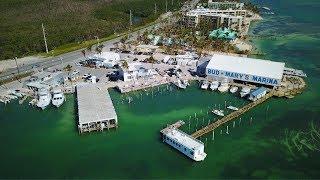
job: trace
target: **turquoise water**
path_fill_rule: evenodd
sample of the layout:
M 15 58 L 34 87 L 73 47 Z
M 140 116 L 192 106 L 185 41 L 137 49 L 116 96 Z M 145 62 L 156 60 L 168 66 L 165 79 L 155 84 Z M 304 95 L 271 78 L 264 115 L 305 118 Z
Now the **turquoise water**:
M 227 124 L 215 131 L 215 141 L 210 134 L 200 138 L 206 145 L 205 150 L 208 155 L 204 162 L 197 163 L 192 161 L 160 141 L 159 130 L 166 125 L 181 119 L 191 123 L 190 128 L 186 124 L 182 129 L 188 133 L 198 129 L 214 119 L 213 114 L 207 114 L 207 110 L 215 105 L 223 108 L 225 103 L 240 106 L 249 103 L 233 95 L 199 90 L 196 83 L 184 91 L 179 91 L 174 88 L 164 86 L 123 96 L 111 89 L 110 93 L 114 102 L 120 123 L 118 129 L 103 132 L 80 135 L 76 132 L 75 99 L 72 95 L 67 97 L 67 102 L 60 108 L 49 107 L 44 112 L 24 104 L 12 103 L 5 106 L 0 104 L 0 123 L 1 127 L 0 136 L 1 145 L 0 178 L 169 178 L 311 178 L 320 177 L 319 148 L 319 140 L 316 133 L 308 126 L 312 121 L 319 129 L 320 99 L 320 69 L 319 52 L 320 22 L 315 18 L 320 7 L 320 1 L 310 1 L 287 0 L 279 1 L 257 2 L 270 7 L 275 11 L 275 15 L 264 15 L 264 20 L 255 24 L 251 30 L 253 34 L 262 36 L 252 40 L 260 52 L 266 55 L 258 57 L 278 61 L 285 61 L 288 66 L 304 70 L 308 75 L 308 87 L 304 93 L 292 99 L 272 99 L 241 117 L 241 124 L 238 118 L 233 129 L 233 121 Z M 133 102 L 129 105 L 125 99 L 129 96 L 133 98 Z M 229 135 L 225 134 L 227 125 L 229 126 Z

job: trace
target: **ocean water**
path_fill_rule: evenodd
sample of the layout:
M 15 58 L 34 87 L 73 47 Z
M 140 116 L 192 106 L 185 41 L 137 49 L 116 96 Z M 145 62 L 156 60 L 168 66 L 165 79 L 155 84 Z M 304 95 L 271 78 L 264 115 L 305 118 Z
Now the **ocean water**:
M 317 11 L 320 7 L 320 2 L 316 0 L 303 1 L 297 0 L 286 0 L 278 1 L 255 1 L 259 4 L 270 7 L 276 15 L 264 15 L 264 20 L 256 23 L 252 26 L 251 33 L 257 36 L 251 40 L 263 55 L 256 56 L 260 58 L 286 62 L 287 66 L 304 70 L 308 76 L 306 80 L 308 84 L 306 91 L 292 99 L 273 98 L 242 116 L 234 121 L 227 124 L 216 130 L 214 141 L 211 133 L 199 139 L 205 143 L 205 150 L 208 155 L 204 162 L 194 162 L 167 145 L 161 142 L 159 131 L 167 125 L 181 119 L 188 123 L 181 128 L 186 132 L 190 133 L 214 120 L 215 116 L 206 112 L 214 106 L 224 108 L 225 104 L 229 105 L 242 106 L 248 102 L 234 95 L 200 90 L 196 82 L 186 90 L 180 91 L 172 87 L 163 86 L 139 92 L 122 95 L 114 90 L 109 90 L 115 105 L 119 120 L 119 128 L 115 130 L 79 135 L 76 128 L 75 96 L 69 95 L 65 104 L 59 109 L 50 107 L 43 111 L 37 109 L 26 104 L 11 103 L 5 106 L 0 104 L 0 139 L 1 143 L 0 152 L 0 178 L 165 178 L 320 178 L 320 138 L 319 134 L 320 96 L 320 54 L 320 23 L 317 19 Z M 226 126 L 229 126 L 229 134 L 226 134 Z M 128 103 L 129 96 L 133 99 L 132 103 Z

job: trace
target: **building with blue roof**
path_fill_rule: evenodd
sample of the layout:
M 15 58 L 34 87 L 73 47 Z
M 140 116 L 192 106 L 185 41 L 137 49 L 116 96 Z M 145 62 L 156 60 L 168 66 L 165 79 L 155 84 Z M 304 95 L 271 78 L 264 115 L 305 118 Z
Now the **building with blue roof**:
M 249 100 L 254 101 L 255 101 L 261 98 L 266 95 L 267 91 L 268 90 L 264 87 L 259 87 L 259 88 L 255 90 L 250 93 Z

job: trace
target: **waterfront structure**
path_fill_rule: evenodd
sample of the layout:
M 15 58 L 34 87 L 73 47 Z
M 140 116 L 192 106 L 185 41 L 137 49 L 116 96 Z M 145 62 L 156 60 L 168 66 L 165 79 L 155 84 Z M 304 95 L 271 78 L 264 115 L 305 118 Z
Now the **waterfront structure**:
M 100 87 L 96 84 L 85 84 L 83 85 L 78 85 L 76 88 L 77 95 L 78 115 L 78 127 L 79 133 L 94 131 L 102 131 L 105 129 L 113 128 L 118 126 L 117 114 L 115 110 L 110 96 L 107 89 L 104 87 Z
M 128 81 L 137 80 L 141 78 L 151 78 L 158 74 L 154 69 L 149 69 L 145 67 L 140 63 L 128 63 L 126 67 L 125 66 L 121 66 L 120 71 L 119 69 L 119 74 L 123 81 Z
M 202 23 L 204 23 L 208 25 L 210 29 L 216 29 L 221 26 L 240 30 L 242 27 L 244 19 L 246 16 L 246 10 L 217 10 L 205 8 L 199 8 L 190 11 L 185 14 L 184 18 L 184 22 L 186 26 L 190 27 L 194 27 L 198 26 Z
M 250 93 L 249 100 L 254 101 L 255 101 L 261 98 L 266 95 L 267 91 L 267 89 L 263 87 L 259 87 L 259 88 L 255 90 Z
M 244 5 L 244 3 L 237 2 L 233 2 L 227 1 L 217 2 L 210 0 L 208 2 L 208 8 L 215 9 L 243 9 Z
M 221 79 L 229 79 L 255 83 L 273 86 L 279 86 L 282 80 L 284 69 L 285 63 L 280 62 L 276 62 L 265 60 L 249 58 L 215 54 L 212 58 L 208 64 L 206 68 L 206 75 L 209 76 Z
M 203 161 L 207 155 L 204 151 L 204 144 L 200 141 L 187 134 L 182 131 L 181 131 L 176 127 L 171 125 L 166 128 L 162 130 L 161 130 L 163 142 L 167 143 L 168 144 L 190 158 L 196 161 Z
M 111 68 L 118 64 L 120 60 L 120 55 L 118 53 L 112 52 L 101 52 L 103 53 L 95 54 L 92 56 L 88 57 L 89 61 L 94 61 L 97 67 L 101 67 L 102 66 L 107 68 Z

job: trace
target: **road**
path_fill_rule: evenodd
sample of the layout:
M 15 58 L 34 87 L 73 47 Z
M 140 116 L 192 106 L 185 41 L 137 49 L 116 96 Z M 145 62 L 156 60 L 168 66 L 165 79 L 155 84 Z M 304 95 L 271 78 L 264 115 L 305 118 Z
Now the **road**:
M 56 65 L 69 63 L 84 60 L 84 58 L 81 52 L 84 49 L 80 49 L 75 51 L 63 54 L 53 57 L 45 58 L 40 62 L 33 63 L 20 66 L 19 67 L 19 73 L 21 74 L 34 71 L 34 70 L 39 69 L 43 69 L 52 67 Z M 1 73 L 0 76 L 0 81 L 11 78 L 18 74 L 18 69 L 16 68 L 9 68 Z M 187 11 L 188 10 L 193 9 L 200 0 L 194 0 L 182 6 L 181 10 L 183 11 Z M 138 31 L 143 32 L 143 31 L 152 29 L 152 28 L 160 25 L 160 22 L 155 24 L 147 27 L 133 32 L 129 34 L 133 38 L 137 37 Z M 101 43 L 107 48 L 111 47 L 114 43 L 119 41 L 123 36 L 107 41 Z
M 83 56 L 82 52 L 80 52 L 84 49 L 80 49 L 75 51 L 63 54 L 53 57 L 45 58 L 40 62 L 28 64 L 21 66 L 19 66 L 19 72 L 20 74 L 30 72 L 35 70 L 36 69 L 43 69 L 52 67 L 56 65 L 69 63 L 83 60 L 85 59 Z M 1 73 L 0 77 L 0 81 L 14 77 L 18 72 L 18 68 L 11 68 Z M 110 48 L 116 42 L 120 41 L 120 39 L 124 36 L 121 36 L 114 39 L 103 42 L 99 42 L 105 46 L 105 48 Z M 137 37 L 138 31 L 142 32 L 146 30 L 149 30 L 158 25 L 158 23 L 147 27 L 140 30 L 135 31 L 129 34 L 129 35 L 133 38 Z M 94 46 L 93 49 L 95 48 Z

